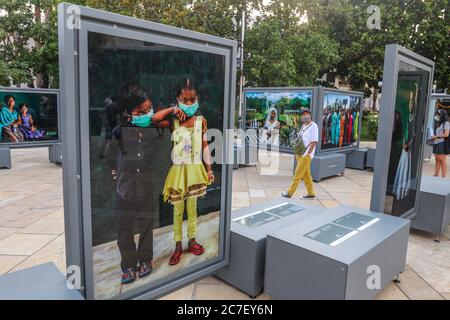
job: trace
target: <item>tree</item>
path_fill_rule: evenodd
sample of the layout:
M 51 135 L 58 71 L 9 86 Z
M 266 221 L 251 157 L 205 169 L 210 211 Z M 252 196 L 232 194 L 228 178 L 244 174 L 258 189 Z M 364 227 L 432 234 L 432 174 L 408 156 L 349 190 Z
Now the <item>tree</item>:
M 0 84 L 5 86 L 14 85 L 19 85 L 25 83 L 32 88 L 34 84 L 36 78 L 38 87 L 53 87 L 57 86 L 58 80 L 58 61 L 56 15 L 56 6 L 58 1 L 50 0 L 34 0 L 30 1 L 22 0 L 0 0 L 0 8 L 4 13 L 0 18 Z
M 309 29 L 307 25 L 295 24 L 286 29 L 277 16 L 270 16 L 260 21 L 247 32 L 246 44 L 247 52 L 245 68 L 245 73 L 248 84 L 262 86 L 312 86 L 316 84 L 316 80 L 329 71 L 340 59 L 338 53 L 338 44 L 326 35 Z
M 294 84 L 300 86 L 309 86 L 317 84 L 317 79 L 329 71 L 340 61 L 340 57 L 338 51 L 339 46 L 334 40 L 330 39 L 327 35 L 312 31 L 307 28 L 297 28 L 291 30 L 292 34 L 289 34 L 288 39 L 289 44 L 293 53 L 296 69 L 296 76 Z
M 449 68 L 448 49 L 450 45 L 448 34 L 448 16 L 449 4 L 448 0 L 390 0 L 306 0 L 306 5 L 308 12 L 308 20 L 312 28 L 327 35 L 339 43 L 339 54 L 342 59 L 336 66 L 337 73 L 341 78 L 346 79 L 355 89 L 362 90 L 366 84 L 378 91 L 378 82 L 382 79 L 384 51 L 386 44 L 396 43 L 406 47 L 436 62 L 435 80 L 440 88 L 447 88 L 449 81 Z M 370 15 L 366 9 L 371 5 L 378 5 L 381 10 L 381 30 L 369 29 L 366 22 Z
M 245 40 L 245 45 L 247 49 L 246 62 L 244 71 L 249 85 L 256 86 L 287 86 L 295 84 L 296 72 L 296 67 L 293 53 L 290 46 L 283 40 L 278 24 L 274 20 L 259 22 L 248 31 Z

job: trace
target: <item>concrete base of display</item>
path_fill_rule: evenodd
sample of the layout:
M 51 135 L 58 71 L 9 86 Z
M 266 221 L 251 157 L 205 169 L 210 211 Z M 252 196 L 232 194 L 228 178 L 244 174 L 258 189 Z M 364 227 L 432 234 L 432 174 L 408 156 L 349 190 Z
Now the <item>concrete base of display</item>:
M 62 148 L 61 143 L 59 143 L 49 146 L 49 161 L 56 164 L 61 164 L 63 163 L 62 154 Z
M 341 206 L 306 220 L 269 234 L 267 238 L 265 284 L 265 292 L 276 299 L 372 299 L 405 269 L 410 221 L 405 219 L 346 206 Z
M 241 166 L 252 166 L 257 165 L 258 159 L 258 149 L 257 145 L 254 145 L 247 142 L 248 143 L 242 144 L 234 145 L 234 160 L 233 169 L 237 169 Z
M 366 168 L 370 168 L 373 169 L 375 164 L 375 157 L 376 149 L 370 148 L 368 148 L 366 160 Z
M 367 157 L 368 149 L 366 148 L 358 148 L 360 149 L 353 150 L 346 154 L 346 168 L 365 170 L 366 168 Z
M 433 152 L 433 147 L 427 144 L 425 144 L 424 147 L 424 153 L 423 158 L 426 159 L 431 159 Z
M 249 207 L 232 211 L 230 262 L 229 266 L 217 273 L 217 276 L 237 288 L 254 297 L 260 294 L 264 285 L 264 270 L 266 247 L 266 238 L 267 234 L 293 224 L 298 223 L 325 211 L 325 208 L 317 206 L 307 206 L 295 200 L 279 198 L 274 200 L 266 202 Z
M 239 169 L 239 159 L 240 147 L 236 145 L 234 145 L 233 156 L 233 169 Z
M 75 289 L 72 290 L 67 288 L 66 283 L 66 278 L 53 263 L 47 263 L 27 269 L 4 275 L 0 277 L 0 300 L 84 300 L 84 297 Z
M 295 155 L 287 153 L 283 151 L 274 149 L 261 149 L 261 147 L 258 151 L 258 160 L 257 171 L 258 175 L 263 176 L 273 176 L 275 175 L 280 177 L 283 176 L 292 177 L 293 171 L 293 167 Z M 262 147 L 265 148 L 265 146 Z
M 1 148 L 0 151 L 0 168 L 6 168 L 10 169 L 11 167 L 11 153 L 9 148 Z
M 331 154 L 319 155 L 315 155 L 311 163 L 311 174 L 315 182 L 318 182 L 325 178 L 335 176 L 340 174 L 343 175 L 345 171 L 346 161 L 346 154 L 333 153 Z M 296 162 L 294 162 L 294 172 L 296 167 Z
M 411 221 L 411 227 L 420 230 L 432 233 L 438 237 L 440 234 L 444 233 L 447 227 L 450 223 L 450 180 L 437 177 L 428 177 L 422 177 L 417 214 Z

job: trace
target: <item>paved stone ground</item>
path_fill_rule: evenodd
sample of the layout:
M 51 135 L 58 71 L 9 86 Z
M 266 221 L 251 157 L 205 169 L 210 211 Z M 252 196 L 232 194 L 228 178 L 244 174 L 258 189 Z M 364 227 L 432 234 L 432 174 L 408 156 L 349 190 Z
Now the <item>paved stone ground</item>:
M 63 208 L 61 168 L 48 162 L 48 148 L 12 150 L 13 170 L 0 170 L 0 274 L 12 272 L 46 262 L 53 261 L 63 272 L 65 265 Z M 392 283 L 379 294 L 377 299 L 450 299 L 450 231 L 448 228 L 440 243 L 433 242 L 434 236 L 422 232 L 412 231 L 410 236 L 407 259 L 407 269 L 401 276 L 401 283 L 397 285 Z M 317 191 L 317 200 L 307 202 L 330 207 L 345 204 L 365 208 L 369 207 L 373 172 L 346 169 L 345 176 L 328 179 L 314 185 Z M 289 185 L 290 179 L 289 175 L 267 176 L 260 176 L 256 167 L 248 167 L 233 171 L 233 208 L 242 207 L 276 197 Z M 237 290 L 214 277 L 207 277 L 165 297 L 162 299 L 250 299 L 247 295 Z M 433 174 L 434 160 L 424 163 L 424 176 Z M 296 198 L 306 191 L 302 185 L 297 192 Z M 270 299 L 267 295 L 262 294 L 256 299 Z

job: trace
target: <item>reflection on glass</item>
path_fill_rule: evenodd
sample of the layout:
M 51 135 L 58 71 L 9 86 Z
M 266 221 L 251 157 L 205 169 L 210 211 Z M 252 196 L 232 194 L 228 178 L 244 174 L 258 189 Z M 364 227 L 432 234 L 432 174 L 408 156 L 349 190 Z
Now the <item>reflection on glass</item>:
M 1 90 L 0 93 L 0 143 L 17 143 L 43 141 L 54 141 L 59 139 L 58 134 L 58 118 L 57 93 L 37 93 Z
M 402 216 L 415 208 L 416 196 L 418 186 L 417 179 L 420 166 L 422 145 L 426 113 L 426 101 L 428 90 L 429 72 L 427 72 L 401 61 L 399 68 L 395 105 L 395 109 L 388 176 L 385 206 L 385 213 L 391 214 L 397 216 Z
M 308 233 L 303 235 L 308 238 L 322 243 L 328 245 L 334 246 L 340 243 L 339 239 L 347 239 L 343 237 L 345 237 L 357 233 L 357 232 L 351 229 L 340 226 L 333 224 L 326 224 Z
M 136 290 L 153 288 L 160 284 L 217 261 L 220 253 L 220 236 L 221 178 L 222 166 L 217 164 L 210 166 L 202 156 L 208 145 L 204 135 L 207 129 L 223 129 L 224 93 L 224 57 L 207 53 L 94 33 L 88 33 L 89 66 L 89 117 L 92 231 L 94 274 L 94 296 L 98 299 L 111 298 L 123 294 L 134 294 Z
M 311 108 L 312 91 L 302 90 L 304 91 L 291 91 L 271 92 L 247 91 L 245 95 L 246 103 L 246 121 L 245 125 L 246 129 L 260 129 L 259 142 L 272 145 L 277 145 L 287 147 L 292 147 L 292 143 L 296 129 L 301 125 L 300 112 L 302 108 Z
M 374 218 L 369 216 L 354 212 L 352 212 L 338 219 L 333 221 L 332 223 L 352 229 L 357 229 L 365 225 L 373 220 L 374 220 Z
M 292 204 L 288 203 L 283 205 L 277 206 L 269 209 L 265 209 L 264 211 L 270 214 L 275 215 L 281 217 L 286 217 L 297 213 L 301 211 L 305 210 L 305 208 Z
M 234 220 L 233 221 L 250 228 L 255 228 L 266 224 L 274 221 L 280 219 L 279 217 L 265 212 L 257 212 Z
M 356 145 L 359 140 L 360 134 L 359 130 L 360 126 L 361 98 L 357 96 L 335 93 L 324 93 L 322 124 L 322 138 L 321 140 L 322 150 L 333 149 L 337 149 L 346 147 Z

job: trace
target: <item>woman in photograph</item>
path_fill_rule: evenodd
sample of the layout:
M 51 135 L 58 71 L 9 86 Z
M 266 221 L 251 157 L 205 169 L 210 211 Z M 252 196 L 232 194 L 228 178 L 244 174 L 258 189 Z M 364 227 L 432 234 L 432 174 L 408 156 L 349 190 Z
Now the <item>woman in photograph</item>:
M 279 135 L 277 134 L 275 130 L 279 130 L 280 128 L 280 124 L 278 120 L 277 111 L 275 108 L 271 108 L 270 107 L 269 112 L 264 125 L 264 130 L 265 128 L 263 140 L 264 141 L 269 144 L 273 145 L 277 145 L 279 144 L 278 139 Z
M 435 166 L 435 172 L 434 176 L 438 177 L 440 172 L 442 173 L 442 177 L 445 178 L 447 173 L 447 169 L 446 158 L 450 152 L 447 147 L 447 143 L 446 139 L 448 139 L 450 132 L 450 122 L 449 117 L 446 111 L 442 109 L 438 109 L 435 116 L 436 125 L 435 134 L 432 138 L 433 142 L 433 153 L 435 156 L 436 163 Z
M 1 108 L 0 113 L 0 130 L 1 134 L 0 137 L 5 137 L 9 142 L 16 143 L 24 141 L 24 137 L 22 133 L 19 129 L 19 116 L 17 112 L 14 107 L 15 107 L 15 97 L 12 95 L 7 95 L 4 99 L 6 106 Z
M 34 120 L 31 114 L 28 113 L 28 105 L 25 103 L 21 103 L 19 107 L 19 110 L 20 114 L 18 120 L 19 118 L 19 129 L 27 140 L 39 139 L 43 137 L 44 133 L 42 130 L 39 130 L 35 127 Z
M 180 261 L 182 254 L 182 236 L 183 214 L 186 208 L 188 219 L 188 251 L 196 256 L 204 253 L 204 247 L 196 242 L 197 226 L 197 198 L 205 196 L 208 185 L 214 182 L 215 177 L 212 171 L 207 139 L 206 140 L 207 123 L 206 119 L 198 113 L 199 104 L 197 91 L 192 80 L 186 78 L 177 93 L 177 107 L 164 109 L 154 115 L 152 120 L 156 125 L 171 115 L 175 116 L 171 125 L 173 146 L 172 153 L 172 165 L 168 173 L 163 190 L 164 201 L 170 202 L 173 206 L 173 224 L 175 249 L 170 258 L 169 265 L 177 265 Z

